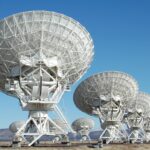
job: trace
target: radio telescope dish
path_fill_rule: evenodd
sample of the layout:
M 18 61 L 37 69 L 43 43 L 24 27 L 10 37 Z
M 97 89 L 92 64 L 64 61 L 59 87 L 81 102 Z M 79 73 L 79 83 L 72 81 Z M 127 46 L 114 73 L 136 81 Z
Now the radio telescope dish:
M 12 123 L 11 123 L 9 127 L 9 130 L 14 133 L 16 133 L 25 123 L 25 121 L 16 121 Z
M 61 111 L 57 106 L 64 92 L 75 82 L 82 77 L 89 67 L 93 58 L 93 43 L 89 33 L 87 31 L 81 24 L 73 19 L 62 14 L 46 11 L 30 11 L 16 14 L 6 18 L 0 21 L 0 79 L 1 77 L 0 86 L 0 90 L 19 99 L 23 110 L 29 111 L 29 118 L 26 123 L 25 131 L 28 125 L 30 128 L 33 120 L 34 128 L 29 129 L 27 133 L 23 133 L 21 129 L 15 134 L 26 137 L 29 136 L 32 141 L 29 141 L 29 146 L 36 142 L 40 137 L 46 134 L 50 134 L 52 133 L 46 129 L 50 128 L 46 126 L 44 130 L 39 131 L 44 124 L 48 125 L 49 123 L 44 122 L 53 122 L 48 116 L 48 111 L 55 111 L 68 126 L 71 129 Z M 55 124 L 63 133 L 67 133 L 56 124 Z M 36 130 L 37 135 L 34 134 Z M 39 128 L 40 124 L 41 128 Z
M 8 78 L 13 78 L 29 76 L 29 72 L 40 65 L 40 62 L 46 68 L 48 72 L 54 76 L 56 76 L 58 81 L 64 84 L 72 84 L 82 76 L 89 67 L 93 57 L 93 43 L 90 35 L 84 27 L 78 22 L 73 19 L 62 14 L 46 11 L 30 11 L 16 14 L 12 16 L 6 18 L 0 21 L 0 74 L 1 82 L 0 86 L 2 90 L 9 94 L 9 93 L 5 88 L 5 84 Z M 30 80 L 33 78 L 30 74 Z M 47 69 L 50 68 L 50 70 Z
M 108 144 L 111 140 L 116 140 L 113 138 L 121 138 L 122 133 L 118 130 L 118 126 L 122 120 L 125 109 L 125 108 L 129 102 L 133 101 L 136 96 L 138 92 L 138 87 L 137 83 L 134 78 L 129 75 L 125 73 L 111 71 L 113 72 L 109 72 L 99 73 L 94 75 L 85 80 L 79 85 L 75 91 L 74 96 L 74 102 L 77 107 L 82 111 L 88 114 L 97 116 L 100 118 L 101 124 L 105 124 L 106 125 L 104 130 L 100 138 L 105 139 L 106 139 Z
M 140 109 L 141 110 L 141 114 L 142 113 L 144 117 L 146 117 L 150 115 L 150 95 L 146 93 L 142 92 L 139 92 L 136 99 L 136 107 L 137 113 Z M 135 108 L 134 106 L 133 108 Z
M 93 128 L 94 128 L 94 121 L 92 119 L 86 118 L 80 118 L 76 120 L 72 123 L 72 126 L 73 130 L 78 132 L 79 131 L 83 129 L 88 129 L 89 130 Z
M 72 126 L 73 130 L 80 134 L 82 138 L 82 141 L 89 140 L 90 140 L 89 133 L 89 132 L 93 127 L 94 129 L 94 121 L 92 119 L 86 118 L 80 118 L 76 120 L 72 123 Z
M 139 92 L 137 95 L 136 100 L 129 104 L 128 108 L 132 110 L 133 111 L 128 112 L 126 116 L 126 121 L 127 119 L 128 126 L 130 130 L 130 133 L 128 137 L 128 140 L 133 142 L 133 143 L 137 142 L 141 142 L 142 143 L 145 137 L 144 128 L 144 123 L 146 128 L 147 127 L 149 126 L 145 125 L 149 123 L 149 120 L 146 121 L 146 118 L 149 117 L 150 111 L 150 95 L 147 94 L 142 92 Z

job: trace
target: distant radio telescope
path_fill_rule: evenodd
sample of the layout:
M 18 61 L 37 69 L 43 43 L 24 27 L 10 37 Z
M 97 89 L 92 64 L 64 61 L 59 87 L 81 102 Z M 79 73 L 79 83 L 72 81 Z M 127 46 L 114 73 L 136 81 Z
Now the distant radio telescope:
M 149 120 L 146 120 L 147 117 L 148 119 L 150 112 L 150 95 L 147 94 L 142 92 L 139 92 L 137 95 L 136 99 L 132 103 L 131 102 L 127 108 L 129 109 L 126 115 L 126 118 L 128 126 L 130 130 L 129 137 L 128 135 L 128 140 L 133 143 L 138 143 L 141 142 L 142 144 L 145 139 L 145 136 L 147 141 L 149 138 L 149 132 L 146 133 L 146 127 L 148 130 L 148 126 Z M 145 129 L 145 133 L 144 131 Z
M 73 130 L 80 134 L 81 136 L 81 140 L 83 141 L 90 140 L 89 133 L 92 128 L 94 128 L 94 121 L 92 119 L 86 118 L 80 118 L 76 120 L 72 123 L 72 126 Z
M 29 146 L 36 142 L 42 135 L 51 135 L 51 131 L 49 125 L 51 123 L 64 134 L 68 132 L 55 123 L 48 115 L 48 111 L 54 111 L 65 122 L 69 129 L 71 129 L 60 109 L 57 106 L 64 92 L 69 90 L 70 86 L 83 76 L 91 64 L 93 57 L 93 43 L 90 35 L 84 27 L 78 22 L 73 19 L 62 14 L 46 11 L 31 11 L 15 14 L 0 21 L 0 90 L 9 95 L 17 97 L 19 99 L 21 106 L 24 111 L 29 111 L 29 117 L 24 126 L 23 126 L 17 131 L 16 136 L 20 136 L 28 141 Z
M 25 121 L 17 121 L 13 122 L 11 125 L 10 123 L 9 129 L 11 132 L 16 133 L 25 123 Z
M 115 140 L 119 140 L 123 139 L 125 135 L 121 132 L 121 128 L 120 128 L 123 117 L 127 104 L 135 98 L 138 92 L 138 87 L 137 83 L 134 79 L 134 78 L 127 74 L 126 73 L 110 71 L 111 72 L 105 72 L 96 74 L 83 81 L 77 88 L 74 94 L 74 102 L 77 107 L 82 111 L 88 114 L 93 115 L 99 117 L 103 131 L 103 132 L 100 137 L 100 139 L 106 140 L 106 143 L 108 143 Z

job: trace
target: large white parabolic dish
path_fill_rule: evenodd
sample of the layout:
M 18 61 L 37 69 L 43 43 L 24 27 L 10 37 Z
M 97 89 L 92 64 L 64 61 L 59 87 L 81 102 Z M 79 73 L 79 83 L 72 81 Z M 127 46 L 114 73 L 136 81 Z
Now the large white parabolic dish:
M 147 133 L 147 132 L 149 129 L 149 124 L 150 106 L 150 98 L 149 94 L 143 93 L 144 92 L 139 92 L 136 97 L 135 101 L 131 102 L 128 106 L 128 113 L 126 114 L 126 118 L 128 126 L 130 130 L 128 137 L 129 140 L 132 140 L 132 142 L 143 142 L 143 140 L 147 139 L 148 141 L 149 137 Z M 143 131 L 145 130 L 146 132 Z
M 20 65 L 22 69 L 34 68 L 39 61 L 42 61 L 47 67 L 47 69 L 54 67 L 54 73 L 57 69 L 57 77 L 59 82 L 67 84 L 72 84 L 82 76 L 88 68 L 92 60 L 93 54 L 93 43 L 90 35 L 84 27 L 78 22 L 73 19 L 62 14 L 46 11 L 30 11 L 16 14 L 6 18 L 0 21 L 0 83 L 0 89 L 5 92 L 9 94 L 7 90 L 6 92 L 4 87 L 6 78 L 18 78 L 18 76 L 25 76 L 21 72 Z
M 135 97 L 138 92 L 138 87 L 137 83 L 134 79 L 134 78 L 129 75 L 125 73 L 112 71 L 108 72 L 105 72 L 96 74 L 83 81 L 77 88 L 74 94 L 74 102 L 77 107 L 82 111 L 87 113 L 91 115 L 93 115 L 94 106 L 95 107 L 100 107 L 104 105 L 105 105 L 105 100 L 107 103 L 107 99 L 111 98 L 112 97 L 119 98 L 119 100 L 123 101 L 121 102 L 123 105 L 127 105 L 128 101 L 130 101 L 134 100 Z M 105 120 L 105 116 L 106 115 L 102 116 Z
M 149 117 L 150 113 L 150 95 L 146 93 L 142 92 L 139 92 L 136 97 L 135 101 L 134 101 L 130 103 L 129 104 L 127 107 L 130 111 L 131 109 L 131 112 L 136 112 L 141 113 L 145 116 L 143 116 L 144 118 Z

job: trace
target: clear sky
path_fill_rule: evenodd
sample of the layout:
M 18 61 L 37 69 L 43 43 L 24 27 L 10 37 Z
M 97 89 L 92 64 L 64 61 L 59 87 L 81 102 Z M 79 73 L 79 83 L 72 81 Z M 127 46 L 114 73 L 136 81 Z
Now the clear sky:
M 82 80 L 95 73 L 105 71 L 112 70 L 123 71 L 128 73 L 135 77 L 139 84 L 141 90 L 150 93 L 150 0 L 83 0 L 0 0 L 0 20 L 7 16 L 19 12 L 30 10 L 42 10 L 55 11 L 64 14 L 73 18 L 77 20 L 84 26 L 85 26 L 90 33 L 93 39 L 95 47 L 95 51 L 94 60 L 92 63 L 91 67 L 81 80 L 72 86 L 71 91 L 66 93 L 63 98 L 60 105 L 62 106 L 63 111 L 69 122 L 71 122 L 79 117 L 91 117 L 79 111 L 75 106 L 73 102 L 73 94 L 76 87 Z M 28 113 L 22 111 L 19 105 L 18 100 L 5 95 L 0 92 L 0 128 L 7 128 L 12 121 L 27 119 Z M 96 128 L 99 126 L 98 119 L 94 118 L 96 122 Z

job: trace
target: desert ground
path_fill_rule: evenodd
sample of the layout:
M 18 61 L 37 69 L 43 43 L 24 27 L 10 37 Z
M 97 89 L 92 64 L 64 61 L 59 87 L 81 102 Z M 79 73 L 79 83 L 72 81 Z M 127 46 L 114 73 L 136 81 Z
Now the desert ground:
M 104 150 L 150 150 L 150 144 L 114 144 L 104 145 L 103 148 L 97 148 L 99 147 L 93 148 L 92 149 L 91 145 L 86 143 L 87 144 L 72 144 L 72 146 L 68 146 L 56 145 L 48 145 L 42 144 L 36 147 L 27 147 L 27 146 L 19 148 L 13 148 L 11 147 L 11 143 L 5 142 L 0 142 L 0 150 L 8 150 L 13 149 L 18 150 L 16 149 L 21 150 L 95 150 L 99 149 Z
M 150 145 L 146 145 L 142 144 L 143 145 L 107 145 L 102 148 L 90 148 L 86 146 L 69 147 L 22 147 L 21 150 L 94 150 L 98 149 L 105 150 L 148 150 L 150 149 Z M 6 147 L 1 147 L 0 149 L 5 150 L 9 150 L 14 148 L 8 147 L 10 148 Z M 15 149 L 17 148 L 14 149 L 18 150 L 16 149 L 20 150 L 20 148 Z

